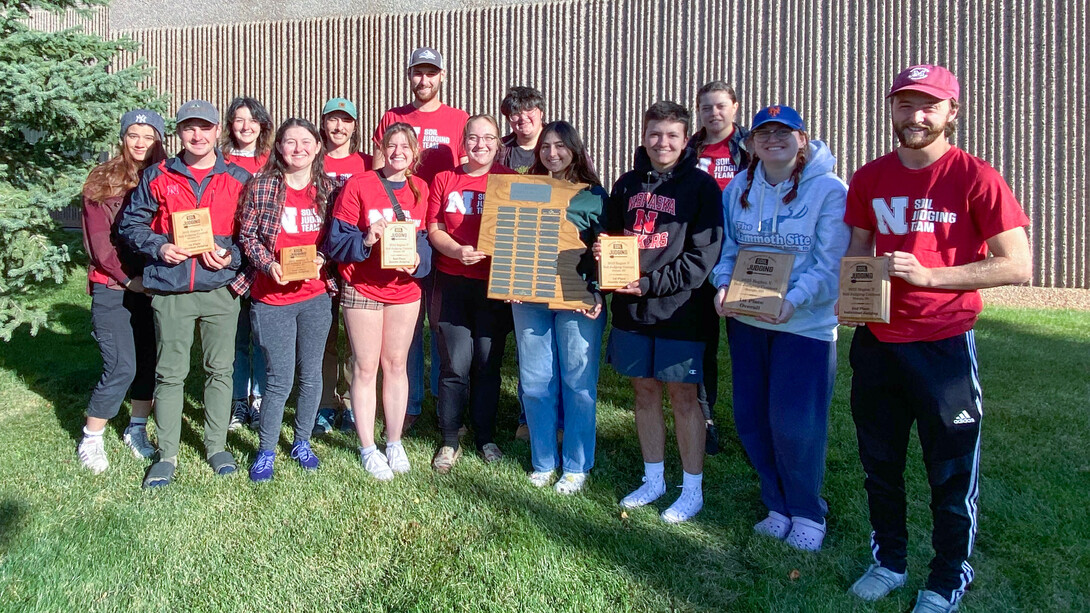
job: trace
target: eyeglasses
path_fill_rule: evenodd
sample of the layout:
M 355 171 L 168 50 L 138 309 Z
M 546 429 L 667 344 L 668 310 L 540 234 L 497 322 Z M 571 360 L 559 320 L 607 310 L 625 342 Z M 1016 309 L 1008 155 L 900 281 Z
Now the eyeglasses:
M 465 138 L 466 143 L 471 145 L 476 144 L 479 142 L 483 142 L 489 145 L 494 144 L 498 139 L 498 137 L 491 135 L 470 135 Z
M 777 140 L 787 140 L 794 131 L 794 130 L 786 128 L 778 128 L 780 129 L 768 130 L 756 130 L 751 133 L 754 140 L 759 143 L 766 143 L 774 138 Z

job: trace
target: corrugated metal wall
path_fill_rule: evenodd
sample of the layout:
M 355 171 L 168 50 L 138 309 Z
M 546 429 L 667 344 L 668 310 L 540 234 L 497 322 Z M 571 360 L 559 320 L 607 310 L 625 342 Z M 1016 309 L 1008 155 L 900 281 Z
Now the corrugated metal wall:
M 703 82 L 721 77 L 738 88 L 743 123 L 763 104 L 784 103 L 798 107 L 811 125 L 812 136 L 828 140 L 845 178 L 859 165 L 891 149 L 894 143 L 883 95 L 896 71 L 912 63 L 935 62 L 950 66 L 963 82 L 962 118 L 957 144 L 997 166 L 1031 214 L 1036 285 L 1090 288 L 1085 138 L 1087 109 L 1087 6 L 1083 1 L 894 0 L 854 1 L 599 0 L 586 2 L 569 1 L 439 12 L 126 32 L 143 44 L 140 55 L 158 69 L 150 85 L 172 94 L 175 103 L 200 96 L 224 108 L 233 95 L 250 94 L 264 101 L 277 120 L 296 114 L 315 119 L 325 98 L 344 95 L 357 101 L 368 134 L 384 109 L 410 100 L 403 66 L 412 47 L 426 44 L 442 50 L 449 64 L 445 100 L 470 112 L 498 112 L 499 101 L 508 85 L 527 84 L 542 88 L 550 102 L 546 118 L 567 118 L 583 131 L 607 182 L 620 175 L 638 142 L 641 112 L 651 102 L 667 98 L 694 106 L 694 92 Z
M 95 7 L 97 8 L 82 11 L 68 10 L 63 13 L 54 13 L 38 9 L 31 10 L 28 25 L 33 29 L 49 32 L 53 32 L 75 27 L 82 27 L 85 32 L 98 35 L 108 39 L 110 35 L 109 7 Z

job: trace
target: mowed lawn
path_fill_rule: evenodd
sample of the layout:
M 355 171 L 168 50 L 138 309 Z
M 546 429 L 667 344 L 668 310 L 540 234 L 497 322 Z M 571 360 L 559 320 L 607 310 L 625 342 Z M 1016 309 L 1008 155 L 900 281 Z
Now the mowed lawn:
M 600 380 L 597 463 L 585 493 L 567 498 L 528 484 L 529 445 L 512 439 L 517 417 L 513 355 L 505 375 L 498 440 L 508 456 L 497 465 L 488 466 L 468 453 L 449 476 L 437 476 L 427 465 L 437 440 L 433 399 L 428 399 L 423 420 L 406 444 L 414 471 L 389 483 L 377 483 L 360 467 L 355 439 L 338 433 L 315 442 L 323 466 L 307 475 L 286 458 L 292 433 L 285 427 L 274 482 L 254 485 L 242 473 L 215 479 L 201 458 L 201 376 L 191 377 L 180 467 L 173 487 L 146 493 L 139 486 L 146 464 L 131 457 L 120 441 L 128 406 L 105 434 L 111 469 L 97 477 L 80 467 L 75 452 L 88 395 L 99 374 L 100 361 L 90 333 L 89 303 L 78 276 L 50 297 L 51 325 L 32 338 L 25 328 L 0 349 L 0 607 L 5 611 L 864 611 L 907 611 L 926 576 L 930 552 L 928 492 L 915 438 L 909 464 L 910 584 L 881 603 L 863 604 L 844 592 L 869 562 L 867 510 L 848 403 L 850 330 L 842 330 L 837 388 L 831 413 L 825 493 L 831 510 L 824 551 L 808 555 L 752 533 L 752 525 L 763 516 L 756 480 L 732 431 L 728 350 L 722 345 L 721 398 L 717 408 L 724 450 L 705 464 L 705 511 L 684 526 L 664 526 L 657 515 L 679 493 L 675 488 L 656 506 L 621 514 L 616 501 L 639 483 L 642 471 L 628 385 L 605 366 Z M 978 579 L 964 601 L 963 611 L 1090 611 L 1090 312 L 989 308 L 976 328 L 985 396 L 980 531 L 973 559 Z M 229 435 L 229 446 L 244 467 L 254 456 L 257 437 L 244 429 Z M 672 440 L 667 451 L 667 481 L 680 485 L 681 469 Z

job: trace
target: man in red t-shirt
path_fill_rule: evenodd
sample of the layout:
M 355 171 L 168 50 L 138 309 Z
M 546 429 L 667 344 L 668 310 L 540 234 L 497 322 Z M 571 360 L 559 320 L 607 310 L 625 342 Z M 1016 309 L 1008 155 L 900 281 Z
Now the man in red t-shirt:
M 907 539 L 904 471 L 911 424 L 916 421 L 932 495 L 934 557 L 925 589 L 919 592 L 915 612 L 952 612 L 974 577 L 968 560 L 976 534 L 982 409 L 973 327 L 982 306 L 977 289 L 1028 281 L 1032 272 L 1026 227 L 1029 221 L 1005 181 L 991 166 L 949 143 L 958 113 L 959 84 L 953 74 L 941 66 L 917 65 L 897 75 L 889 93 L 893 126 L 900 145 L 895 151 L 863 166 L 852 176 L 844 222 L 853 227 L 848 256 L 887 255 L 891 279 L 891 315 L 889 324 L 869 324 L 856 330 L 849 355 L 853 371 L 851 402 L 868 497 L 875 562 L 850 590 L 865 600 L 877 600 L 905 583 L 907 572 Z
M 430 185 L 438 173 L 456 168 L 468 160 L 462 146 L 462 138 L 468 115 L 465 111 L 448 106 L 440 101 L 441 86 L 446 77 L 444 57 L 434 48 L 420 46 L 411 53 L 407 73 L 414 97 L 411 103 L 387 110 L 379 120 L 373 136 L 374 153 L 373 165 L 376 170 L 382 168 L 385 162 L 380 144 L 385 130 L 394 123 L 403 122 L 412 126 L 417 133 L 421 158 L 415 174 Z M 424 370 L 422 326 L 429 300 L 425 299 L 420 314 L 420 325 L 414 337 L 408 360 L 408 373 L 410 384 L 410 395 L 405 430 L 409 429 L 421 413 L 424 394 Z M 433 395 L 438 395 L 438 354 L 433 333 L 431 344 L 432 367 L 430 385 Z M 431 276 L 423 281 L 426 293 L 430 291 Z

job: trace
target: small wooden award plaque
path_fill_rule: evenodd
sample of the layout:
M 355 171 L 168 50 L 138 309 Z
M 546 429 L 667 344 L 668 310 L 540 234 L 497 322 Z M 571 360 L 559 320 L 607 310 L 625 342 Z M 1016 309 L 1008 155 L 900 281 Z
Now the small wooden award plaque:
M 775 317 L 779 315 L 789 280 L 795 255 L 791 254 L 748 250 L 741 250 L 737 257 L 730 284 L 727 291 L 725 308 L 739 313 L 754 316 L 765 315 Z
M 302 245 L 300 246 L 282 248 L 279 253 L 279 261 L 282 273 L 281 280 L 286 281 L 298 281 L 319 278 L 318 266 L 314 262 L 317 253 L 315 245 Z
M 839 322 L 852 323 L 864 323 L 871 322 L 890 323 L 890 290 L 889 261 L 887 257 L 845 257 L 841 260 L 839 284 L 838 316 Z
M 414 222 L 408 221 L 395 221 L 387 223 L 381 238 L 381 269 L 411 268 L 416 265 L 416 227 Z
M 216 249 L 209 209 L 204 207 L 171 213 L 172 233 L 172 241 L 175 245 L 193 255 L 214 251 Z
M 599 262 L 599 277 L 598 281 L 600 289 L 616 289 L 624 287 L 640 278 L 638 236 L 607 236 L 600 237 L 601 247 L 601 254 Z

